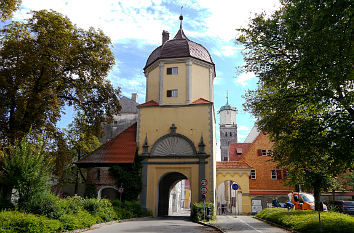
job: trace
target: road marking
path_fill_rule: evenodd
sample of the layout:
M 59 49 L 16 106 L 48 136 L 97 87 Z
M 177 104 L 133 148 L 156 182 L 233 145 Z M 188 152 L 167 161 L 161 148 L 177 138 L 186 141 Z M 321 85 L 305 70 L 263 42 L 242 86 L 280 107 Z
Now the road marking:
M 251 228 L 260 233 L 262 233 L 262 231 L 260 231 L 250 225 L 244 221 L 240 218 L 237 219 L 242 222 Z

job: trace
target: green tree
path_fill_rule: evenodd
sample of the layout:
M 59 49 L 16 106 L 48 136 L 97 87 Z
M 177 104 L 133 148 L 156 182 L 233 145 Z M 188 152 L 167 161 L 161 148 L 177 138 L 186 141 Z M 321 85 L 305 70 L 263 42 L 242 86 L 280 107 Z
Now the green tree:
M 18 9 L 22 1 L 23 0 L 1 0 L 0 3 L 0 18 L 1 20 L 5 20 L 11 18 L 13 12 Z
M 117 184 L 118 188 L 122 184 L 124 188 L 124 191 L 122 195 L 122 200 L 127 201 L 132 201 L 137 200 L 139 194 L 140 194 L 142 187 L 141 168 L 142 170 L 141 158 L 139 157 L 137 152 L 136 151 L 135 157 L 134 164 L 124 164 L 116 165 L 110 168 L 109 173 L 117 180 Z
M 50 171 L 52 170 L 52 162 L 48 154 L 44 152 L 43 139 L 31 139 L 29 133 L 20 141 L 15 142 L 14 146 L 9 146 L 1 152 L 1 173 L 0 173 L 2 182 L 18 191 L 18 209 L 24 209 L 29 202 L 43 193 L 49 192 Z
M 0 100 L 0 144 L 10 144 L 27 133 L 32 126 L 33 133 L 45 131 L 54 139 L 57 131 L 56 124 L 64 110 L 64 105 L 73 106 L 76 112 L 80 113 L 85 119 L 89 126 L 98 132 L 102 121 L 112 119 L 112 115 L 118 113 L 120 107 L 118 99 L 119 89 L 114 89 L 109 81 L 105 79 L 114 62 L 114 58 L 111 49 L 110 39 L 100 30 L 93 29 L 85 30 L 79 28 L 72 24 L 68 18 L 56 12 L 44 10 L 40 11 L 34 11 L 32 17 L 25 22 L 13 22 L 0 31 Z
M 96 132 L 91 131 L 89 126 L 85 120 L 84 116 L 77 115 L 72 123 L 68 125 L 68 129 L 64 129 L 67 147 L 67 151 L 70 155 L 70 163 L 67 163 L 67 167 L 63 169 L 57 169 L 63 171 L 60 177 L 62 177 L 63 181 L 62 183 L 71 182 L 75 183 L 75 188 L 74 193 L 77 194 L 78 190 L 78 185 L 81 179 L 79 175 L 83 176 L 80 169 L 76 166 L 73 166 L 72 163 L 77 161 L 84 157 L 84 156 L 98 148 L 101 144 L 98 138 L 95 134 Z M 58 156 L 59 159 L 62 156 Z
M 243 107 L 259 119 L 257 123 L 259 129 L 268 134 L 274 143 L 274 160 L 278 161 L 280 166 L 287 168 L 293 183 L 300 183 L 314 190 L 316 202 L 316 210 L 319 206 L 319 199 L 321 191 L 329 189 L 335 177 L 353 167 L 354 123 L 354 99 L 353 60 L 354 56 L 353 43 L 353 2 L 348 0 L 335 1 L 331 0 L 318 1 L 314 0 L 281 0 L 282 7 L 269 17 L 263 13 L 251 19 L 247 28 L 239 29 L 239 36 L 235 39 L 244 45 L 244 53 L 245 65 L 239 70 L 249 72 L 254 72 L 259 78 L 259 88 L 254 91 L 248 91 L 245 96 L 246 102 Z

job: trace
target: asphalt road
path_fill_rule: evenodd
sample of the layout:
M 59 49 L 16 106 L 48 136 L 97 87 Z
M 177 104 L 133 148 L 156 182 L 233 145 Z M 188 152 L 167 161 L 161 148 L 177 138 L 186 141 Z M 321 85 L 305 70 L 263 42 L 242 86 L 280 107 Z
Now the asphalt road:
M 220 229 L 227 233 L 235 233 L 233 232 L 242 233 L 280 233 L 289 232 L 287 231 L 277 227 L 272 226 L 268 224 L 256 219 L 251 216 L 236 216 L 238 217 L 232 216 L 222 215 L 218 215 L 216 221 L 212 223 L 212 224 L 216 226 Z
M 96 229 L 85 231 L 88 233 L 118 233 L 122 232 L 129 233 L 137 233 L 141 232 L 148 233 L 179 233 L 183 232 L 188 233 L 213 233 L 220 232 L 213 228 L 201 225 L 190 221 L 188 217 L 175 216 L 168 217 L 146 218 L 136 219 L 132 221 L 122 222 L 102 225 Z

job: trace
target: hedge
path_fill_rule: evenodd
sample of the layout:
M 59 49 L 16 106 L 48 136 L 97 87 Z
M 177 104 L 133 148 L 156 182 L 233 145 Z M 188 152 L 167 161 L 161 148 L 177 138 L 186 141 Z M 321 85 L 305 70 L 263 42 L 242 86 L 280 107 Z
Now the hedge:
M 263 210 L 256 214 L 256 217 L 278 224 L 292 230 L 305 233 L 309 232 L 314 233 L 320 232 L 319 217 L 318 212 L 314 211 L 306 210 L 302 210 L 288 211 L 287 209 L 279 208 L 268 208 Z M 354 224 L 354 217 L 349 215 L 329 211 L 327 212 L 321 212 L 321 224 L 322 232 L 341 233 L 352 233 Z
M 191 216 L 190 216 L 192 221 L 196 222 L 203 221 L 201 220 L 206 220 L 207 216 L 207 210 L 205 210 L 205 219 L 204 218 L 204 203 L 202 202 L 198 202 L 200 203 L 193 203 L 191 210 Z M 215 216 L 214 207 L 213 203 L 206 202 L 205 204 L 205 208 L 210 207 L 211 209 L 211 213 L 210 215 L 211 219 L 215 219 Z
M 44 216 L 37 216 L 33 214 L 24 213 L 16 211 L 0 211 L 0 232 L 5 233 L 21 233 L 25 232 L 32 233 L 44 233 L 61 232 L 64 230 L 63 225 L 59 220 L 50 219 Z

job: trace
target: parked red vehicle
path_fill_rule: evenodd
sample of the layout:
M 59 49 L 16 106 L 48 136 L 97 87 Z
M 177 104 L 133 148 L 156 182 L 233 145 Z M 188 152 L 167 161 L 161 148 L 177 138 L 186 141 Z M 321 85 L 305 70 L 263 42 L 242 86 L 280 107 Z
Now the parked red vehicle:
M 291 202 L 295 205 L 295 209 L 298 210 L 298 209 L 303 210 L 315 210 L 315 200 L 312 194 L 301 192 L 293 192 L 288 194 L 289 200 Z M 324 203 L 323 206 L 323 211 L 327 211 L 327 207 Z

